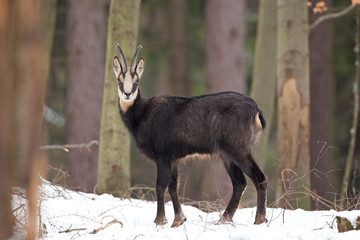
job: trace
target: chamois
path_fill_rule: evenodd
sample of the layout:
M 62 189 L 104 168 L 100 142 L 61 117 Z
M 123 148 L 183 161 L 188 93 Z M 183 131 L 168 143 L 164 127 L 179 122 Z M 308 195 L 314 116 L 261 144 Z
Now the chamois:
M 157 201 L 157 213 L 154 223 L 158 225 L 163 225 L 167 222 L 164 209 L 164 193 L 167 188 L 171 197 L 175 214 L 175 218 L 171 227 L 177 227 L 183 224 L 186 219 L 177 196 L 178 180 L 178 162 L 184 159 L 195 156 L 213 156 L 220 157 L 231 179 L 233 190 L 232 196 L 227 207 L 221 217 L 220 222 L 231 222 L 247 183 L 244 173 L 248 175 L 255 185 L 257 192 L 257 210 L 254 224 L 260 224 L 266 221 L 266 201 L 267 177 L 258 166 L 252 156 L 252 149 L 265 127 L 265 120 L 255 101 L 244 95 L 233 92 L 223 92 L 193 97 L 155 96 L 148 99 L 141 97 L 138 85 L 145 67 L 145 61 L 142 56 L 136 64 L 139 51 L 143 48 L 140 44 L 132 59 L 131 66 L 127 67 L 123 52 L 117 43 L 120 54 L 120 60 L 116 55 L 113 60 L 113 67 L 118 83 L 119 109 L 122 120 L 134 138 L 139 149 L 143 154 L 155 162 L 157 169 L 156 189 Z

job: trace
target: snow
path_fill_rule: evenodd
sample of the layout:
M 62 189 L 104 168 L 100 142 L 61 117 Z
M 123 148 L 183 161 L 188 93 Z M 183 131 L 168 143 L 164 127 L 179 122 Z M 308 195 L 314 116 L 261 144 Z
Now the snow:
M 45 182 L 39 187 L 41 222 L 43 231 L 41 239 L 52 240 L 79 239 L 99 239 L 103 240 L 110 239 L 155 239 L 159 240 L 164 239 L 202 239 L 206 240 L 219 239 L 264 239 L 268 240 L 277 239 L 360 239 L 360 231 L 355 230 L 343 233 L 338 233 L 335 216 L 347 217 L 353 223 L 360 214 L 360 210 L 339 212 L 333 210 L 323 211 L 288 210 L 271 208 L 267 209 L 267 216 L 268 222 L 260 225 L 253 225 L 256 208 L 238 209 L 234 217 L 234 223 L 217 225 L 221 212 L 205 213 L 196 208 L 189 206 L 182 205 L 187 220 L 183 225 L 177 228 L 170 228 L 174 215 L 171 202 L 167 203 L 165 207 L 168 224 L 156 227 L 153 221 L 156 214 L 156 202 L 133 199 L 120 199 L 107 194 L 97 195 L 71 191 Z M 26 205 L 26 200 L 19 196 L 13 196 L 13 208 L 17 210 L 22 204 Z M 16 212 L 18 218 L 25 213 L 19 208 Z M 96 229 L 100 230 L 95 234 L 91 233 Z M 113 224 L 108 224 L 114 220 Z

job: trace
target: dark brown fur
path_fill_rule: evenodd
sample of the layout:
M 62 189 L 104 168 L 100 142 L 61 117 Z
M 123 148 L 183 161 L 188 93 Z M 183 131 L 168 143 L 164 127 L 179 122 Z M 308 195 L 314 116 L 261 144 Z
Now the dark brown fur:
M 261 223 L 265 221 L 265 211 L 267 177 L 262 172 L 253 159 L 251 150 L 263 128 L 258 127 L 255 118 L 259 112 L 260 121 L 264 128 L 265 123 L 260 111 L 253 100 L 241 94 L 230 92 L 226 92 L 189 98 L 164 96 L 147 99 L 141 98 L 140 91 L 133 104 L 126 112 L 120 111 L 123 121 L 134 137 L 140 151 L 155 162 L 158 170 L 156 184 L 158 203 L 158 210 L 155 224 L 162 224 L 166 222 L 164 207 L 164 191 L 168 187 L 173 202 L 175 214 L 174 226 L 181 225 L 185 219 L 177 195 L 177 160 L 193 154 L 206 154 L 219 156 L 223 159 L 224 165 L 230 176 L 233 184 L 233 195 L 223 215 L 223 220 L 231 221 L 239 202 L 241 195 L 245 188 L 246 182 L 243 172 L 251 178 L 255 185 L 258 192 L 258 208 L 255 223 Z

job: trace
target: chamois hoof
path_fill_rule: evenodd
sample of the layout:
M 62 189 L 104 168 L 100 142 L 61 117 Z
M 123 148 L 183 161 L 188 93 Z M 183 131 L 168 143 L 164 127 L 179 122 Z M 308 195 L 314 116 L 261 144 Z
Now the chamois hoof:
M 221 214 L 219 221 L 218 220 L 217 225 L 224 224 L 233 223 L 232 217 L 231 217 L 227 214 L 223 214 L 222 216 Z
M 179 227 L 180 226 L 187 220 L 184 214 L 183 213 L 179 213 L 181 214 L 176 215 L 174 220 L 171 226 L 171 228 Z
M 256 215 L 255 221 L 254 224 L 258 225 L 263 223 L 267 223 L 269 221 L 267 220 L 265 215 Z
M 155 222 L 156 226 L 163 225 L 167 224 L 168 222 L 166 218 L 167 217 L 157 217 L 154 221 L 154 224 Z

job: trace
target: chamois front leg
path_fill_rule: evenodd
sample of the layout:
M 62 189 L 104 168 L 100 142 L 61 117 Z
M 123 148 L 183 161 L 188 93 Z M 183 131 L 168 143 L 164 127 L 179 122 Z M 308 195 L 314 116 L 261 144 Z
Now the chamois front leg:
M 181 205 L 178 199 L 177 188 L 178 190 L 178 170 L 176 164 L 173 164 L 172 171 L 172 173 L 168 189 L 170 195 L 172 200 L 174 211 L 174 213 L 175 217 L 171 227 L 177 227 L 183 224 L 186 220 L 186 218 L 181 208 Z
M 157 215 L 154 221 L 155 225 L 164 225 L 168 222 L 167 221 L 165 214 L 164 203 L 164 195 L 165 191 L 168 186 L 171 174 L 171 164 L 169 160 L 170 159 L 165 159 L 161 158 L 156 162 L 157 170 L 156 190 L 157 200 Z

